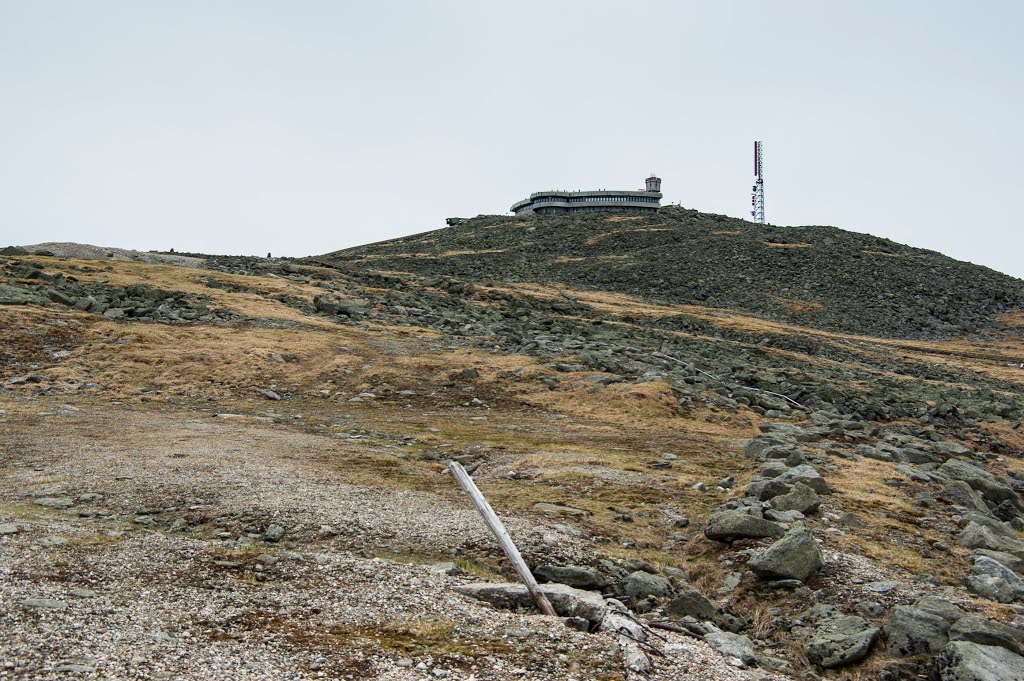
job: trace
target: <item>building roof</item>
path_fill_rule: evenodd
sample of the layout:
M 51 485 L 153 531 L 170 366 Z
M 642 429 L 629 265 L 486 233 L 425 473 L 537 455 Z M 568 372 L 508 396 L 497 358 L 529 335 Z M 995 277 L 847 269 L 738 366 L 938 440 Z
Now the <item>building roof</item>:
M 519 208 L 531 203 L 540 198 L 587 198 L 597 200 L 608 197 L 652 197 L 660 199 L 664 196 L 661 192 L 652 192 L 643 190 L 623 191 L 612 190 L 578 191 L 549 190 L 532 193 L 529 198 L 515 203 L 510 209 L 514 212 Z

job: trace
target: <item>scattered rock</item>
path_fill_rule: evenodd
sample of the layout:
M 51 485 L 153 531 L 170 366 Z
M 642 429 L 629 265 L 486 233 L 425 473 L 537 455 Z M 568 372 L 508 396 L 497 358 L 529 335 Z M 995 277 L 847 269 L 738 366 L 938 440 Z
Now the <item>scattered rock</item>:
M 1021 644 L 1024 639 L 1024 631 L 996 622 L 987 619 L 979 615 L 973 614 L 962 617 L 950 627 L 949 636 L 950 641 L 967 641 L 983 645 L 1003 647 L 1019 655 L 1021 651 Z
M 812 662 L 827 669 L 837 668 L 858 662 L 868 655 L 879 633 L 879 629 L 868 621 L 858 616 L 841 616 L 825 621 L 815 630 L 807 646 L 807 655 Z
M 666 578 L 659 575 L 655 575 L 648 572 L 638 570 L 629 574 L 622 582 L 621 589 L 623 594 L 637 600 L 649 597 L 661 598 L 671 596 L 674 591 L 670 581 Z
M 74 503 L 70 498 L 62 497 L 41 497 L 33 500 L 34 504 L 48 508 L 63 509 L 72 507 Z
M 592 512 L 559 504 L 543 502 L 533 504 L 533 509 L 539 511 L 546 513 L 552 513 L 556 515 L 579 517 L 584 517 L 592 515 Z
M 764 551 L 751 559 L 747 565 L 762 579 L 795 579 L 803 582 L 813 573 L 823 566 L 824 560 L 821 550 L 809 529 L 802 523 L 798 523 L 781 539 Z
M 591 626 L 590 622 L 584 618 L 578 617 L 567 617 L 564 622 L 567 627 L 584 632 L 588 632 Z
M 598 593 L 576 589 L 563 584 L 552 583 L 540 585 L 540 589 L 550 601 L 557 614 L 563 617 L 581 617 L 589 621 L 593 625 L 600 625 L 608 610 L 603 598 Z M 457 592 L 470 597 L 490 603 L 496 607 L 512 610 L 536 610 L 536 606 L 524 585 L 512 583 L 478 583 L 453 587 Z
M 967 548 L 975 549 L 980 548 L 991 549 L 996 550 L 1000 545 L 1000 540 L 991 529 L 975 522 L 970 522 L 958 536 L 956 540 L 957 545 Z
M 718 630 L 705 633 L 704 638 L 714 649 L 727 658 L 736 658 L 744 665 L 752 665 L 756 663 L 756 656 L 752 642 L 746 636 Z
M 787 494 L 780 495 L 771 499 L 772 508 L 777 511 L 797 511 L 803 514 L 814 513 L 819 507 L 822 501 L 815 491 L 801 482 L 797 482 Z
M 960 480 L 967 483 L 974 490 L 983 494 L 985 499 L 997 504 L 1007 500 L 1021 511 L 1021 502 L 1015 491 L 1008 486 L 996 480 L 991 473 L 967 461 L 959 459 L 950 459 L 939 467 L 936 472 L 945 477 L 952 480 Z
M 933 661 L 934 678 L 938 681 L 1004 681 L 1024 679 L 1024 658 L 1002 647 L 983 645 L 966 641 L 953 641 L 943 648 Z
M 818 494 L 830 494 L 831 492 L 824 479 L 816 469 L 809 465 L 803 464 L 787 470 L 776 478 L 777 481 L 791 486 L 797 483 L 801 483 L 809 487 Z
M 938 616 L 944 619 L 951 625 L 966 615 L 965 611 L 947 600 L 936 596 L 923 596 L 914 603 L 913 607 Z
M 64 546 L 68 544 L 68 539 L 64 537 L 54 536 L 46 536 L 48 537 L 43 537 L 38 540 L 38 545 L 45 547 L 49 547 Z
M 326 294 L 319 294 L 314 297 L 313 305 L 316 310 L 323 313 L 333 315 L 343 315 L 349 317 L 356 317 L 364 313 L 366 310 L 365 306 L 358 302 L 342 299 Z
M 281 396 L 273 390 L 261 388 L 257 387 L 258 388 L 254 388 L 255 392 L 256 392 L 264 397 L 269 400 L 276 401 L 281 400 Z
M 1000 563 L 1006 567 L 1019 574 L 1024 574 L 1024 557 L 1008 553 L 1002 551 L 979 548 L 971 552 L 971 557 L 986 556 Z
M 1024 581 L 1011 570 L 1000 563 L 986 556 L 977 556 L 975 560 L 975 564 L 970 575 L 966 578 L 966 585 L 970 591 L 983 597 L 1002 603 L 1010 603 L 1024 597 Z
M 25 607 L 43 610 L 65 610 L 69 605 L 64 601 L 47 598 L 26 598 L 21 602 Z
M 709 519 L 704 531 L 705 536 L 710 539 L 718 541 L 730 541 L 747 538 L 761 538 L 781 536 L 784 534 L 784 529 L 781 525 L 737 511 L 728 510 L 714 513 Z
M 681 617 L 690 616 L 702 621 L 715 621 L 718 614 L 718 609 L 717 605 L 694 588 L 688 586 L 680 591 L 665 607 L 665 612 L 674 617 Z
M 49 302 L 47 298 L 36 293 L 29 289 L 0 283 L 0 305 L 45 305 Z
M 87 674 L 95 672 L 95 659 L 88 657 L 67 660 L 54 667 L 54 672 L 58 673 L 73 674 Z
M 942 649 L 947 643 L 950 624 L 945 618 L 932 612 L 910 606 L 895 606 L 890 612 L 884 626 L 888 653 L 894 657 L 904 657 L 925 654 L 932 654 Z
M 572 565 L 564 566 L 540 565 L 533 572 L 536 578 L 542 581 L 561 583 L 579 589 L 599 591 L 606 589 L 609 585 L 608 579 L 594 568 L 587 566 L 578 566 Z
M 269 542 L 275 543 L 280 541 L 284 536 L 286 532 L 282 526 L 277 524 L 271 524 L 266 529 L 264 533 L 264 539 Z
M 455 576 L 464 574 L 464 572 L 456 563 L 448 561 L 450 562 L 441 562 L 432 564 L 426 567 L 428 570 L 434 573 Z
M 720 594 L 726 594 L 732 592 L 738 587 L 742 580 L 742 574 L 738 572 L 730 572 L 725 575 L 722 585 L 717 591 Z

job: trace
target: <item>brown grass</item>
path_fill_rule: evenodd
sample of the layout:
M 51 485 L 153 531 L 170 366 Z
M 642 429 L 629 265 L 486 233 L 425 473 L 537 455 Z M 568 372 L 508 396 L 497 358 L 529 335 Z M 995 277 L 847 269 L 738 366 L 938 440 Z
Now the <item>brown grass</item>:
M 764 242 L 767 247 L 774 248 L 789 248 L 794 249 L 805 248 L 809 248 L 813 247 L 813 244 L 805 243 L 788 243 L 768 242 Z
M 443 252 L 434 257 L 447 257 L 467 255 L 476 255 L 489 254 L 502 253 L 506 252 L 506 249 L 484 249 L 482 250 L 452 250 Z
M 906 480 L 905 476 L 894 470 L 891 464 L 869 459 L 863 459 L 856 461 L 841 461 L 839 471 L 830 478 L 829 484 L 846 511 L 858 516 L 867 527 L 861 528 L 849 528 L 845 534 L 837 537 L 838 545 L 847 550 L 851 549 L 870 558 L 880 565 L 904 570 L 912 574 L 931 573 L 947 584 L 956 584 L 964 568 L 956 554 L 944 554 L 926 558 L 922 554 L 922 548 L 935 541 L 947 541 L 948 537 L 943 531 L 921 525 L 920 519 L 925 515 L 934 515 L 934 510 L 922 510 L 913 504 L 913 486 L 896 493 L 886 484 L 886 480 L 897 479 Z
M 1013 327 L 1024 327 L 1024 309 L 1004 314 L 999 317 L 998 321 L 1002 324 Z
M 611 236 L 620 234 L 633 233 L 658 232 L 668 231 L 670 229 L 651 226 L 649 227 L 611 231 L 596 235 L 587 240 L 586 245 L 591 246 L 597 245 L 599 243 L 603 240 Z
M 326 327 L 335 327 L 329 321 L 310 317 L 275 300 L 269 300 L 263 297 L 280 294 L 312 300 L 313 296 L 324 291 L 320 288 L 279 278 L 253 277 L 166 265 L 116 261 L 102 261 L 103 266 L 99 268 L 97 261 L 70 259 L 64 262 L 45 257 L 48 272 L 58 271 L 74 277 L 85 283 L 107 283 L 112 285 L 125 286 L 142 283 L 165 290 L 182 292 L 210 297 L 213 307 L 229 308 L 247 316 L 288 320 Z M 254 289 L 260 293 L 233 293 L 205 285 L 210 279 L 240 287 Z M 85 318 L 89 317 L 88 313 L 69 313 Z M 323 268 L 307 268 L 315 272 Z

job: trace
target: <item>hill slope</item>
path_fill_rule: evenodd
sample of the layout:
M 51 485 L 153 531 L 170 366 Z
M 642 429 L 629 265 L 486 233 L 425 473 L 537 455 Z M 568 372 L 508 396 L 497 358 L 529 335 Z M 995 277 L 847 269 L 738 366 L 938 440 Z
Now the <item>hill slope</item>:
M 261 258 L 204 256 L 195 268 L 120 259 L 98 260 L 32 255 L 0 256 L 0 554 L 0 640 L 13 642 L 4 664 L 14 678 L 52 678 L 69 670 L 101 676 L 200 679 L 325 678 L 538 681 L 573 678 L 627 681 L 912 678 L 969 678 L 972 650 L 993 678 L 1021 678 L 1024 587 L 1024 315 L 1005 316 L 1014 333 L 944 340 L 881 339 L 810 329 L 695 305 L 660 305 L 622 294 L 528 283 L 486 286 L 451 277 L 385 274 L 364 267 L 336 269 Z M 511 610 L 497 583 L 514 575 L 510 565 L 445 468 L 453 460 L 469 468 L 539 578 L 607 592 L 632 610 L 645 646 L 620 633 L 615 619 L 573 622 Z M 486 608 L 466 595 L 490 589 L 499 596 Z
M 517 218 L 482 216 L 455 227 L 332 253 L 318 258 L 331 264 L 457 277 L 473 281 L 558 282 L 580 289 L 597 289 L 642 296 L 649 300 L 741 310 L 772 319 L 825 329 L 890 337 L 942 337 L 1001 327 L 999 316 L 1024 305 L 1024 281 L 933 252 L 831 227 L 774 227 L 668 206 L 656 214 L 640 216 L 585 214 Z

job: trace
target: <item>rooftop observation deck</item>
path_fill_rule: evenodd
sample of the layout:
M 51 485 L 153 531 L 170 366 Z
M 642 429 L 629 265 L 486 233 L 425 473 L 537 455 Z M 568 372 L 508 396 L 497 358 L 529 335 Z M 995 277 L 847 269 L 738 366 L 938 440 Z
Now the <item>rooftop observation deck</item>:
M 647 181 L 648 190 L 627 191 L 609 190 L 583 191 L 569 191 L 555 190 L 535 192 L 528 198 L 513 204 L 510 210 L 517 215 L 542 214 L 587 211 L 653 212 L 658 210 L 662 196 L 659 179 L 652 176 Z

